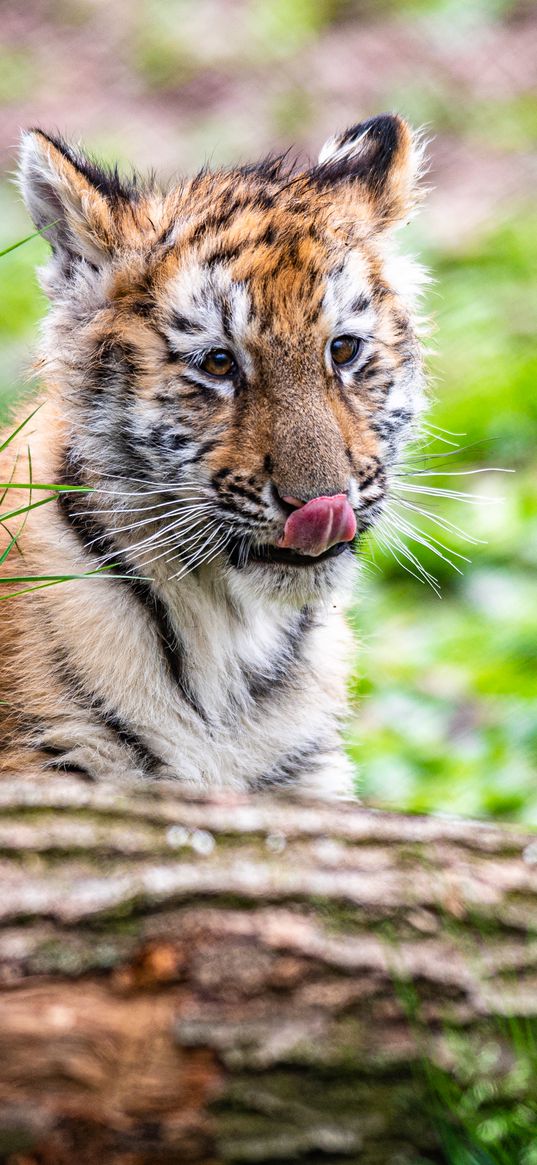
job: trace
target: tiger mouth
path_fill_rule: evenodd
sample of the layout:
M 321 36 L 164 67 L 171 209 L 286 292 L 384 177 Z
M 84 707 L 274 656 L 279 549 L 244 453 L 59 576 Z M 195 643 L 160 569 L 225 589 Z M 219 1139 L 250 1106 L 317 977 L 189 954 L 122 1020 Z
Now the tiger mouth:
M 256 547 L 250 549 L 247 561 L 262 565 L 281 565 L 299 567 L 313 567 L 328 559 L 337 557 L 348 550 L 352 550 L 352 545 L 348 542 L 341 542 L 335 544 L 320 554 L 315 556 L 305 554 L 292 549 L 283 548 L 268 544 Z

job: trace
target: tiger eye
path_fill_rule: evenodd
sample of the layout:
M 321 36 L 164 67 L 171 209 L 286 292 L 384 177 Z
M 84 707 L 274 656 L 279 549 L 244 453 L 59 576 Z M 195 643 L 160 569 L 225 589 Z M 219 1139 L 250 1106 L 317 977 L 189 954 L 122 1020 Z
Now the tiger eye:
M 331 358 L 336 365 L 341 366 L 349 364 L 356 356 L 359 350 L 362 341 L 359 338 L 348 335 L 337 337 L 331 342 L 330 349 Z
M 213 349 L 206 354 L 200 365 L 202 370 L 212 376 L 224 378 L 228 376 L 235 370 L 235 362 L 233 356 L 228 350 L 222 349 Z

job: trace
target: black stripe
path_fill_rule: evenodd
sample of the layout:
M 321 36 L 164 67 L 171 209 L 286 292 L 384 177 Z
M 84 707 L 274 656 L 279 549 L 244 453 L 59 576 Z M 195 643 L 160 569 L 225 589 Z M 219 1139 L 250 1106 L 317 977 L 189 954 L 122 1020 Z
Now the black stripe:
M 358 474 L 358 478 L 360 489 L 363 490 L 376 482 L 380 476 L 384 475 L 384 469 L 381 463 L 379 461 L 369 474 Z
M 146 745 L 142 737 L 130 729 L 123 719 L 115 713 L 108 710 L 102 698 L 97 696 L 87 688 L 63 649 L 56 644 L 52 653 L 56 671 L 59 672 L 61 681 L 73 697 L 84 704 L 85 708 L 95 714 L 100 722 L 114 734 L 122 745 L 134 753 L 137 762 L 144 771 L 150 774 L 163 764 L 162 760 Z M 42 743 L 41 749 L 59 757 L 61 750 Z
M 234 481 L 225 482 L 225 487 L 228 492 L 247 499 L 253 502 L 259 507 L 261 504 L 261 500 L 259 495 L 257 492 Z
M 44 766 L 48 770 L 60 771 L 64 773 L 82 776 L 91 779 L 91 775 L 83 766 L 72 761 L 62 759 L 68 749 L 62 748 L 44 743 L 39 744 L 40 751 L 51 757 L 51 760 Z
M 165 603 L 157 596 L 149 582 L 135 576 L 135 569 L 123 551 L 117 551 L 113 540 L 104 528 L 92 517 L 76 508 L 80 505 L 80 496 L 75 493 L 58 494 L 58 503 L 60 511 L 76 535 L 86 551 L 99 557 L 112 557 L 113 567 L 108 573 L 113 576 L 122 575 L 119 581 L 125 585 L 144 608 L 156 629 L 170 676 L 179 688 L 183 699 L 200 718 L 207 722 L 207 716 L 192 690 L 187 673 L 186 651 L 173 626 Z M 72 455 L 67 454 L 63 468 L 58 477 L 58 483 L 62 485 L 86 485 L 82 471 Z
M 199 334 L 202 329 L 199 323 L 199 321 L 188 318 L 178 312 L 173 312 L 171 318 L 171 326 L 178 331 L 184 333 L 197 333 Z
M 242 242 L 233 246 L 228 246 L 222 245 L 203 259 L 203 263 L 204 267 L 210 267 L 220 263 L 229 263 L 236 259 L 244 249 L 245 243 Z
M 291 786 L 312 769 L 328 750 L 327 743 L 320 738 L 309 742 L 284 755 L 280 760 L 260 777 L 256 778 L 254 786 L 255 791 L 260 791 L 272 788 L 279 788 Z
M 168 669 L 171 676 L 178 687 L 184 700 L 199 717 L 207 723 L 208 718 L 206 713 L 192 689 L 188 677 L 185 645 L 180 640 L 172 624 L 166 605 L 155 593 L 150 584 L 137 580 L 131 579 L 128 584 L 134 584 L 132 588 L 138 599 L 145 606 L 157 630 Z
M 299 663 L 305 639 L 314 622 L 313 614 L 310 608 L 305 607 L 301 612 L 295 625 L 287 633 L 284 643 L 265 671 L 261 672 L 251 669 L 243 668 L 243 675 L 250 698 L 254 703 L 260 703 L 282 691 L 291 681 L 294 677 L 297 665 Z
M 106 726 L 113 731 L 123 746 L 127 747 L 135 756 L 142 769 L 149 774 L 154 773 L 156 769 L 160 767 L 162 763 L 161 759 L 149 749 L 141 737 L 130 729 L 117 715 L 106 712 L 102 705 L 101 701 L 98 701 L 97 708 L 99 717 Z
M 352 313 L 358 313 L 363 312 L 369 309 L 371 305 L 371 298 L 364 293 L 360 293 L 353 302 L 350 309 Z
M 199 446 L 194 453 L 188 460 L 190 464 L 194 464 L 203 459 L 207 454 L 211 452 L 217 447 L 218 443 L 217 439 L 208 439 Z

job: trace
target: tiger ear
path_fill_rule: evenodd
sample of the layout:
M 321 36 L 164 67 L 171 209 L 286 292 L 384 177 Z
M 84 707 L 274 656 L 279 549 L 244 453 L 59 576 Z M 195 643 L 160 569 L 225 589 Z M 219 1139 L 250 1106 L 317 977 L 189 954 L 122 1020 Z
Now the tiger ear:
M 407 122 L 398 115 L 384 114 L 364 121 L 329 139 L 322 148 L 317 165 L 311 172 L 310 177 L 317 184 L 325 188 L 330 187 L 346 196 L 347 201 L 353 194 L 369 211 L 376 229 L 390 229 L 407 220 L 420 197 L 419 180 L 422 171 L 424 146 L 420 136 L 412 132 Z
M 36 226 L 50 242 L 54 252 L 61 252 L 66 259 L 82 258 L 97 266 L 102 265 L 112 250 L 114 237 L 113 204 L 125 196 L 116 174 L 107 174 L 81 153 L 71 148 L 61 138 L 53 138 L 38 130 L 31 130 L 23 134 L 19 175 L 20 185 L 27 208 Z

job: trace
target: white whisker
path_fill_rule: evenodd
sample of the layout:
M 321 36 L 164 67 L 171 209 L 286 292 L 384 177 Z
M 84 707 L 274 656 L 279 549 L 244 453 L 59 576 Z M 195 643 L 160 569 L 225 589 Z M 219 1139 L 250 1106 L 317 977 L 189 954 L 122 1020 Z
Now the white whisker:
M 474 494 L 432 486 L 424 486 L 403 482 L 398 482 L 396 489 L 406 492 L 422 494 L 433 497 L 442 497 L 465 502 L 469 504 L 492 503 L 497 502 L 497 498 L 481 495 Z
M 472 476 L 481 474 L 496 473 L 514 473 L 515 469 L 492 466 L 465 470 L 453 471 L 449 470 L 443 471 L 423 469 L 412 471 L 403 476 L 419 476 L 424 477 L 431 476 L 435 477 L 456 476 Z
M 184 530 L 184 528 L 179 524 L 174 525 L 170 533 L 165 537 L 155 539 L 155 548 L 157 548 L 175 544 L 180 549 L 189 545 L 193 542 L 199 541 L 200 537 L 204 535 L 208 530 L 214 526 L 217 519 L 213 518 L 208 522 L 198 523 L 197 527 Z M 148 548 L 153 550 L 153 545 Z M 142 549 L 142 554 L 146 553 Z
M 180 578 L 202 564 L 205 559 L 211 552 L 214 548 L 214 539 L 224 525 L 223 521 L 210 535 L 194 555 L 185 565 L 183 569 L 170 577 L 173 579 Z M 224 542 L 232 535 L 230 531 L 222 537 Z M 204 554 L 205 548 L 207 548 L 205 556 Z
M 152 510 L 165 509 L 177 505 L 181 502 L 180 496 L 176 495 L 175 497 L 163 502 L 153 503 L 146 506 L 131 507 L 115 506 L 104 508 L 93 508 L 85 510 L 79 510 L 73 511 L 74 515 L 82 517 L 90 516 L 115 515 L 119 516 L 134 513 L 145 513 Z M 185 505 L 192 505 L 199 501 L 208 503 L 213 499 L 202 496 L 198 499 L 189 498 L 185 499 Z M 155 520 L 162 515 L 156 514 Z
M 161 489 L 164 491 L 168 489 L 176 489 L 180 484 L 201 486 L 203 483 L 194 476 L 184 475 L 180 474 L 175 484 L 154 482 L 145 478 L 139 478 L 131 476 L 126 476 L 93 469 L 97 476 L 105 480 L 124 482 L 129 485 L 133 483 L 140 484 L 150 487 L 153 493 L 155 489 Z
M 383 528 L 382 532 L 375 532 L 380 545 L 389 552 L 401 568 L 414 577 L 421 583 L 430 585 L 435 593 L 440 597 L 440 586 L 438 580 L 424 568 L 417 558 L 402 541 Z M 406 558 L 416 569 L 412 569 L 405 560 Z M 403 558 L 403 562 L 399 556 L 399 553 Z
M 159 485 L 152 489 L 132 491 L 123 491 L 113 488 L 98 486 L 94 486 L 88 487 L 88 492 L 108 494 L 113 497 L 148 497 L 172 492 L 176 497 L 182 492 L 196 492 L 199 494 L 203 489 L 207 487 L 206 483 L 199 483 L 190 485 L 179 481 L 173 485 Z
M 174 522 L 169 522 L 165 525 L 160 527 L 150 535 L 129 546 L 125 547 L 125 551 L 132 553 L 139 551 L 143 546 L 152 544 L 155 542 L 160 542 L 167 533 L 172 530 L 175 532 L 185 527 L 190 528 L 200 521 L 207 512 L 208 508 L 204 506 L 192 514 L 184 514 L 182 507 L 174 512 L 178 516 L 178 520 Z M 111 533 L 121 533 L 123 528 L 119 528 L 119 530 L 111 531 Z M 113 556 L 112 551 L 107 557 Z M 99 541 L 98 537 L 92 541 Z M 145 527 L 148 523 L 142 523 Z M 173 515 L 168 514 L 167 518 Z
M 447 434 L 448 436 L 463 437 L 467 435 L 465 432 L 453 431 L 440 427 L 428 419 L 422 422 L 422 428 L 432 430 L 437 433 Z
M 427 536 L 412 523 L 406 520 L 399 515 L 394 513 L 386 515 L 388 521 L 397 532 L 406 536 L 412 540 L 423 546 L 438 557 L 448 563 L 457 573 L 462 574 L 461 570 L 447 555 L 447 547 L 432 535 Z M 449 550 L 453 555 L 468 563 L 472 560 L 465 556 L 454 550 Z
M 199 539 L 200 535 L 207 529 L 207 523 L 203 523 L 200 529 L 193 529 L 190 525 L 185 532 L 188 536 L 184 536 L 184 529 L 181 524 L 176 523 L 162 531 L 158 531 L 151 538 L 143 539 L 138 543 L 129 548 L 129 554 L 143 558 L 151 551 L 174 545 L 179 549 Z M 163 536 L 167 530 L 171 530 L 167 537 Z
M 447 533 L 453 533 L 472 545 L 486 545 L 486 541 L 469 534 L 460 527 L 442 515 L 438 515 L 433 512 L 403 498 L 397 498 L 397 503 L 407 509 L 424 517 L 429 521 L 437 525 Z
M 156 515 L 122 526 L 106 529 L 106 535 L 115 535 L 124 533 L 138 528 L 156 524 L 161 519 L 166 519 L 179 515 L 183 517 L 185 526 L 192 519 L 194 515 L 204 513 L 209 513 L 212 507 L 210 503 L 199 504 L 188 506 L 180 506 L 175 510 L 168 511 L 165 515 Z M 164 526 L 163 530 L 169 529 L 169 526 Z

